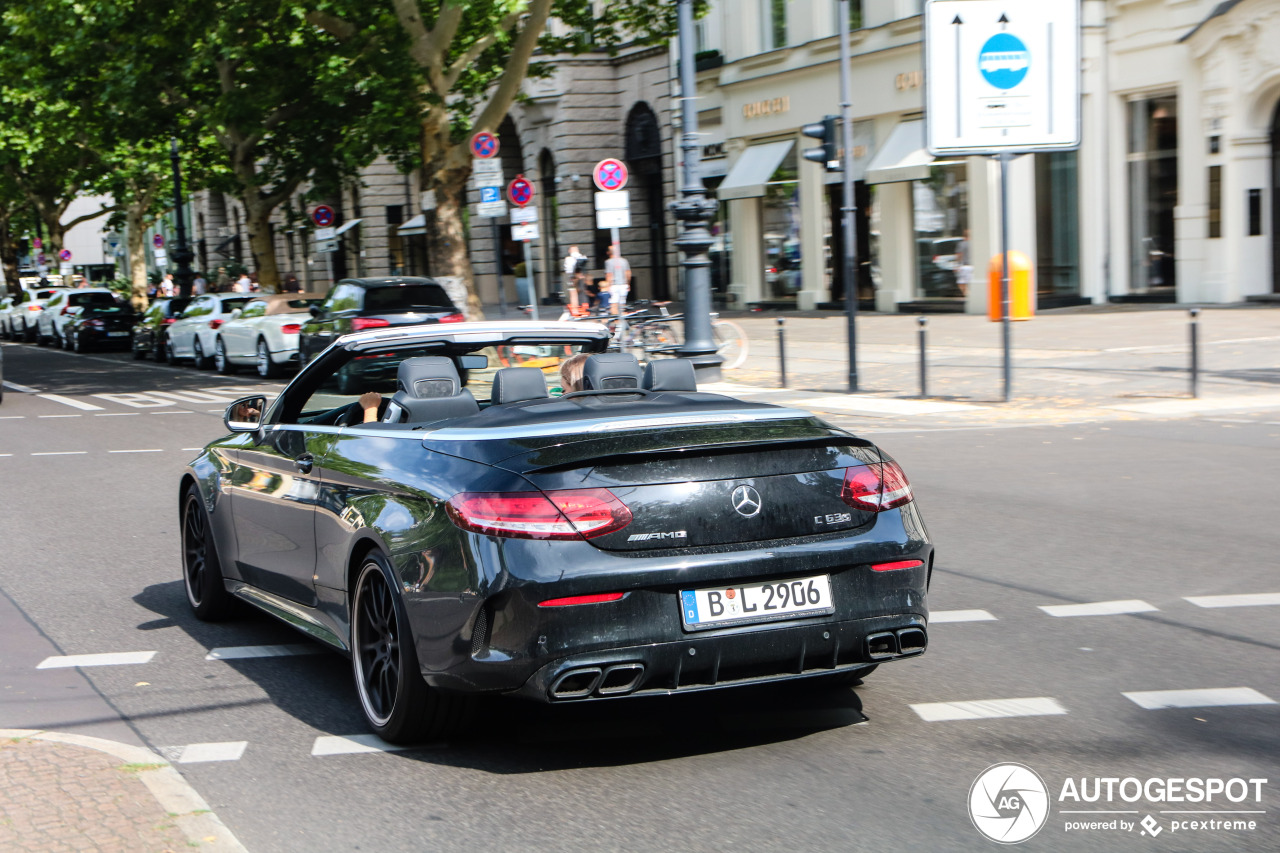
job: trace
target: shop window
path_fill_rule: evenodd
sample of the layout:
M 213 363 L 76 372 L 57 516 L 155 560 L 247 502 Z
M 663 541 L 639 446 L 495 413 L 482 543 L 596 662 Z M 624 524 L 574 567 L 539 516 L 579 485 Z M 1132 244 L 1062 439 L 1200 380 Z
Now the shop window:
M 916 247 L 918 294 L 924 298 L 963 298 L 972 279 L 973 267 L 969 244 L 967 171 L 963 164 L 933 165 L 929 179 L 912 182 Z
M 1209 166 L 1208 209 L 1208 237 L 1212 239 L 1222 238 L 1222 165 Z
M 1037 242 L 1036 284 L 1039 293 L 1046 296 L 1061 295 L 1078 295 L 1080 290 L 1079 242 L 1080 238 L 1078 156 L 1076 150 L 1036 154 L 1035 167 Z
M 762 235 L 764 250 L 764 291 L 766 300 L 794 300 L 802 285 L 801 267 L 800 210 L 797 153 L 794 145 L 778 166 L 765 187 L 765 196 L 761 199 Z
M 1249 225 L 1248 236 L 1260 236 L 1262 233 L 1262 193 L 1261 189 L 1250 189 L 1248 192 L 1248 219 Z
M 1138 292 L 1176 286 L 1175 208 L 1178 200 L 1177 96 L 1171 95 L 1129 103 L 1129 143 L 1128 147 L 1131 289 Z

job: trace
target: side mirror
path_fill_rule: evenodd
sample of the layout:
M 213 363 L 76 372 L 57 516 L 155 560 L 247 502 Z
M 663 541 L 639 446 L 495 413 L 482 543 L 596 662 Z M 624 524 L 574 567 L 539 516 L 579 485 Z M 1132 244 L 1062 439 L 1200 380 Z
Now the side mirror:
M 229 319 L 234 320 L 240 317 L 242 313 L 242 309 L 236 307 L 231 313 Z
M 309 308 L 309 312 L 313 318 L 319 319 L 323 316 L 324 312 L 320 305 L 311 305 Z
M 227 407 L 224 416 L 224 425 L 232 433 L 258 432 L 262 426 L 262 418 L 267 406 L 266 396 L 258 395 L 243 398 L 234 402 Z

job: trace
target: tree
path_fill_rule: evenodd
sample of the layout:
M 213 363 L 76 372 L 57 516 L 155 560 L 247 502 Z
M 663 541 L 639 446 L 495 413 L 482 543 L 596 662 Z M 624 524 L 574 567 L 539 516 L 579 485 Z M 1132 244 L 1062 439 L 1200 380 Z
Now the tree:
M 614 52 L 625 40 L 654 44 L 674 32 L 675 4 L 619 0 L 596 7 L 587 0 L 354 0 L 313 0 L 307 19 L 337 39 L 351 56 L 386 55 L 397 57 L 395 77 L 378 83 L 391 90 L 407 84 L 403 117 L 418 131 L 413 150 L 400 149 L 400 160 L 421 169 L 422 187 L 435 193 L 437 238 L 431 242 L 431 267 L 464 282 L 468 292 L 467 314 L 475 319 L 482 314 L 464 238 L 464 193 L 472 162 L 466 143 L 472 131 L 495 131 L 519 95 L 527 75 L 545 73 L 548 67 L 534 58 L 592 51 Z M 547 22 L 552 16 L 562 22 L 555 35 L 547 32 Z

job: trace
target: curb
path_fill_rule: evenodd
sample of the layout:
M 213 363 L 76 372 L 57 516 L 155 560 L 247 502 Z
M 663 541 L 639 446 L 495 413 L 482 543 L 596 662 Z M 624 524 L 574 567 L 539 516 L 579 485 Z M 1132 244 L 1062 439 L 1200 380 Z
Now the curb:
M 191 847 L 221 853 L 249 853 L 212 811 L 203 799 L 164 757 L 148 749 L 99 738 L 75 734 L 21 729 L 0 729 L 0 738 L 42 740 L 92 749 L 109 754 L 129 764 L 157 765 L 136 774 L 150 791 L 162 809 L 174 816 L 173 820 L 186 837 Z

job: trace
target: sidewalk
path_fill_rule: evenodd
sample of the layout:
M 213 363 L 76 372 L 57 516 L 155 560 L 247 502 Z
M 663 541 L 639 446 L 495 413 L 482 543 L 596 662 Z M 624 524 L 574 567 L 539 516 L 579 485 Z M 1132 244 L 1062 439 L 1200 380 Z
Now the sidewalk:
M 39 853 L 89 850 L 125 853 L 158 853 L 193 849 L 223 853 L 244 853 L 244 849 L 206 804 L 166 760 L 147 749 L 89 736 L 0 728 L 0 850 Z

